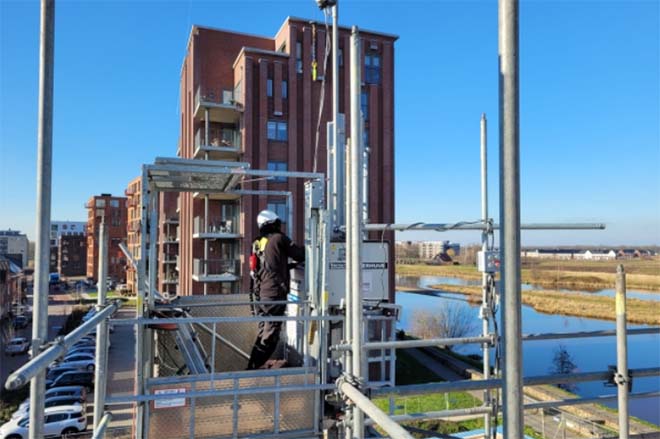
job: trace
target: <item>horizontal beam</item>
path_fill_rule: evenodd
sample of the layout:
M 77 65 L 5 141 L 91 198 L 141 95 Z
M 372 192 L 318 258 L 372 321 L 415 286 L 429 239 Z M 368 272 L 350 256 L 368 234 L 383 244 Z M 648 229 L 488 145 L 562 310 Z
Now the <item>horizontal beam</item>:
M 494 412 L 492 408 L 483 406 L 475 407 L 469 408 L 427 412 L 417 413 L 412 413 L 400 415 L 390 415 L 391 419 L 396 422 L 419 421 L 437 419 L 452 420 L 452 418 L 468 416 L 474 415 L 476 417 L 481 417 L 481 415 Z M 365 420 L 365 425 L 369 426 L 374 424 L 374 420 Z
M 168 394 L 125 395 L 113 397 L 109 397 L 105 400 L 107 405 L 118 405 L 134 403 L 140 403 L 178 398 L 194 398 L 217 397 L 240 395 L 247 395 L 294 392 L 313 392 L 317 390 L 331 390 L 337 387 L 332 384 L 309 384 L 307 385 L 275 386 L 232 389 L 217 389 L 201 391 L 194 391 L 176 395 Z
M 574 405 L 591 404 L 593 403 L 598 404 L 610 401 L 617 401 L 618 395 L 607 395 L 583 398 L 576 398 L 561 400 L 537 402 L 523 405 L 525 410 L 532 409 L 549 408 Z M 632 393 L 628 394 L 628 398 L 638 399 L 645 398 L 660 397 L 660 392 L 642 392 L 638 393 Z
M 170 325 L 175 324 L 180 325 L 194 323 L 196 324 L 201 323 L 240 323 L 277 322 L 281 322 L 294 321 L 298 322 L 311 321 L 344 321 L 344 316 L 331 316 L 254 316 L 232 317 L 192 317 L 170 318 L 142 318 L 120 319 L 112 319 L 113 325 L 153 325 L 166 324 Z
M 160 377 L 148 378 L 148 385 L 172 385 L 205 381 L 223 381 L 236 379 L 253 378 L 266 378 L 278 376 L 297 376 L 316 373 L 314 368 L 285 368 L 283 369 L 266 369 L 250 370 L 230 372 L 219 372 L 206 374 L 192 375 L 179 375 Z
M 372 395 L 383 395 L 396 394 L 403 395 L 433 393 L 446 393 L 454 391 L 469 391 L 502 388 L 502 379 L 495 379 L 483 380 L 461 380 L 457 381 L 407 385 L 384 388 L 375 388 L 371 390 Z M 524 386 L 535 386 L 539 385 L 595 381 L 607 381 L 612 377 L 613 371 L 606 371 L 563 374 L 546 375 L 527 377 L 523 379 Z M 655 376 L 660 376 L 660 367 L 651 368 L 629 369 L 630 377 L 637 378 Z
M 78 341 L 93 330 L 100 322 L 113 314 L 119 307 L 119 301 L 115 301 L 97 313 L 86 322 L 64 337 L 57 338 L 55 344 L 42 352 L 10 375 L 7 379 L 4 387 L 8 390 L 15 390 L 27 384 L 30 380 L 51 363 L 61 356 Z
M 376 224 L 378 223 L 366 224 L 363 226 L 365 231 L 415 231 L 426 230 L 442 232 L 455 230 L 470 231 L 476 230 L 481 231 L 489 229 L 492 230 L 500 230 L 500 224 L 489 224 L 479 221 L 480 222 L 462 223 L 422 223 L 400 224 Z M 521 230 L 602 230 L 606 228 L 605 224 L 601 223 L 530 223 L 521 225 Z M 344 225 L 340 229 L 345 230 Z
M 543 340 L 566 339 L 598 337 L 616 336 L 616 330 L 603 330 L 601 331 L 575 332 L 571 333 L 557 333 L 535 334 L 526 334 L 522 336 L 523 341 L 539 341 Z M 627 329 L 628 335 L 637 335 L 660 334 L 660 327 L 653 327 L 651 328 L 645 328 Z
M 394 341 L 368 342 L 363 344 L 363 350 L 387 349 L 391 348 L 400 349 L 439 346 L 450 346 L 462 344 L 483 343 L 493 343 L 493 336 L 478 336 L 476 337 L 450 338 L 422 339 L 423 340 L 400 340 Z M 339 344 L 331 347 L 331 350 L 340 351 L 351 351 L 351 344 Z

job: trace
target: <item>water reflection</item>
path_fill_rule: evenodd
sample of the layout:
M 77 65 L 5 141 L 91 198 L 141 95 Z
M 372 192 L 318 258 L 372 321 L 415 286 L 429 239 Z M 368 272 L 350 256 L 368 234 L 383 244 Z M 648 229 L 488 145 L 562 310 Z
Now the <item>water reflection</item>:
M 552 365 L 552 359 L 557 346 L 564 344 L 581 372 L 598 371 L 616 363 L 616 343 L 614 337 L 601 337 L 599 338 L 537 341 L 524 343 L 523 352 L 524 372 L 526 376 L 547 374 Z M 523 306 L 522 315 L 523 333 L 569 332 L 607 330 L 615 329 L 615 322 L 567 316 L 542 314 L 527 306 Z M 429 312 L 446 300 L 462 300 L 458 297 L 447 296 L 440 292 L 429 294 L 419 294 L 399 291 L 396 295 L 397 304 L 402 305 L 402 314 L 399 324 L 399 328 L 410 331 L 416 310 L 422 310 Z M 656 335 L 629 336 L 628 346 L 629 352 L 629 366 L 633 368 L 656 367 L 660 364 L 660 336 Z M 631 400 L 631 414 L 660 425 L 660 397 L 641 400 Z M 616 393 L 616 389 L 606 387 L 600 382 L 580 383 L 576 391 L 579 395 L 590 396 Z M 634 380 L 634 392 L 660 391 L 660 377 Z M 481 354 L 480 348 L 476 345 L 467 345 L 456 349 L 463 354 Z M 479 306 L 464 303 L 478 320 Z M 436 277 L 428 281 L 435 283 L 446 283 Z M 645 325 L 630 325 L 631 329 Z M 477 335 L 479 330 L 475 329 L 472 335 Z M 429 283 L 420 282 L 421 285 Z

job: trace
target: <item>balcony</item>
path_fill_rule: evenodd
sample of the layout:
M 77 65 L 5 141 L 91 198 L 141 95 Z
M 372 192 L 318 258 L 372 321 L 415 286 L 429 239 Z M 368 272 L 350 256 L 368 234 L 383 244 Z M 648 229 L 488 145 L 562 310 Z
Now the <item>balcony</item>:
M 178 284 L 179 279 L 177 275 L 170 274 L 166 274 L 161 282 L 165 285 Z
M 164 234 L 162 243 L 165 244 L 178 244 L 179 241 L 178 236 L 178 232 L 175 236 L 175 234 Z
M 211 219 L 208 223 L 208 227 L 205 227 L 205 223 L 204 218 L 198 216 L 193 219 L 193 238 L 198 239 L 236 239 L 241 237 L 238 228 L 238 222 L 236 218 L 226 219 L 222 220 L 216 219 L 217 220 Z
M 199 87 L 196 92 L 195 96 L 194 113 L 194 117 L 198 120 L 204 120 L 205 114 L 205 110 L 208 109 L 209 122 L 235 123 L 240 117 L 243 107 L 239 103 L 234 100 L 234 90 L 225 90 L 210 88 L 205 88 Z
M 193 259 L 193 280 L 200 282 L 233 282 L 240 279 L 240 261 L 229 259 Z
M 213 160 L 236 160 L 241 152 L 241 140 L 240 131 L 232 129 L 216 129 L 212 130 L 209 136 L 208 142 L 205 141 L 204 128 L 197 129 L 194 141 L 195 148 L 194 153 L 194 158 L 199 159 L 203 159 L 208 153 L 208 159 Z
M 167 217 L 163 222 L 164 224 L 173 225 L 177 225 L 179 224 L 179 220 L 178 216 L 169 216 L 171 217 Z

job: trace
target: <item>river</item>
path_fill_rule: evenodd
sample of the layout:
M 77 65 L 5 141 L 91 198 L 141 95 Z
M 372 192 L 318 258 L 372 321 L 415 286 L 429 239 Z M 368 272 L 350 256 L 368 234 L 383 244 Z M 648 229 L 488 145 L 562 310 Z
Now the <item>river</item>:
M 598 371 L 606 370 L 608 365 L 616 365 L 616 345 L 614 337 L 600 337 L 588 339 L 574 339 L 525 342 L 523 346 L 523 367 L 525 376 L 548 374 L 552 366 L 552 359 L 560 344 L 566 348 L 580 372 Z M 542 314 L 527 306 L 522 307 L 522 333 L 567 332 L 588 331 L 615 329 L 615 322 L 578 317 Z M 430 293 L 429 295 L 397 291 L 396 301 L 402 308 L 402 314 L 398 325 L 400 329 L 410 331 L 415 311 L 432 311 L 433 307 L 447 301 L 463 307 L 474 315 L 475 324 L 471 335 L 479 334 L 481 326 L 478 316 L 479 307 L 468 304 L 463 295 L 439 291 Z M 660 335 L 637 335 L 628 337 L 629 368 L 659 367 L 660 363 Z M 630 409 L 632 415 L 660 425 L 660 398 L 630 399 Z M 474 285 L 474 281 L 452 278 L 429 276 L 419 277 L 397 277 L 397 285 L 423 288 L 432 284 Z M 601 382 L 579 383 L 574 391 L 582 396 L 593 396 L 617 393 L 616 389 L 604 386 Z M 635 380 L 633 384 L 633 392 L 660 391 L 660 376 Z M 480 353 L 480 348 L 474 344 L 456 348 L 458 352 L 465 354 Z M 643 325 L 629 325 L 629 328 L 645 327 Z M 605 404 L 616 408 L 616 402 Z M 659 300 L 654 296 L 648 300 Z M 654 294 L 639 292 L 648 295 Z

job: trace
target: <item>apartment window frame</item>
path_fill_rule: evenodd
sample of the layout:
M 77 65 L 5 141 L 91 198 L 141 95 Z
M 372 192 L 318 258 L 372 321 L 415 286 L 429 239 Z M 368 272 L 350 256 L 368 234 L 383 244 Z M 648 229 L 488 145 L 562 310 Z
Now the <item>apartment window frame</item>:
M 267 166 L 267 170 L 280 171 L 288 171 L 288 163 L 285 161 L 280 161 L 274 160 L 272 161 L 268 161 Z M 272 177 L 270 181 L 278 183 L 282 183 L 287 181 L 287 177 Z
M 282 80 L 281 83 L 281 95 L 282 99 L 288 99 L 288 81 L 286 80 Z
M 115 208 L 119 208 L 119 200 L 115 200 L 117 199 L 113 200 L 110 200 L 110 207 Z
M 285 200 L 278 199 L 268 200 L 267 209 L 272 211 L 272 212 L 276 213 L 283 225 L 287 224 L 288 213 L 287 204 Z
M 273 141 L 277 141 L 284 142 L 288 141 L 288 126 L 287 121 L 268 120 L 267 125 L 267 139 Z
M 267 80 L 267 97 L 273 97 L 273 79 L 269 78 Z
M 366 84 L 381 84 L 381 75 L 382 59 L 380 54 L 376 52 L 369 52 L 365 54 L 365 76 L 364 76 Z
M 366 90 L 362 90 L 361 93 L 361 107 L 362 115 L 365 121 L 369 121 L 369 92 Z
M 296 45 L 296 71 L 298 74 L 302 74 L 303 72 L 302 49 L 302 42 L 297 40 Z

